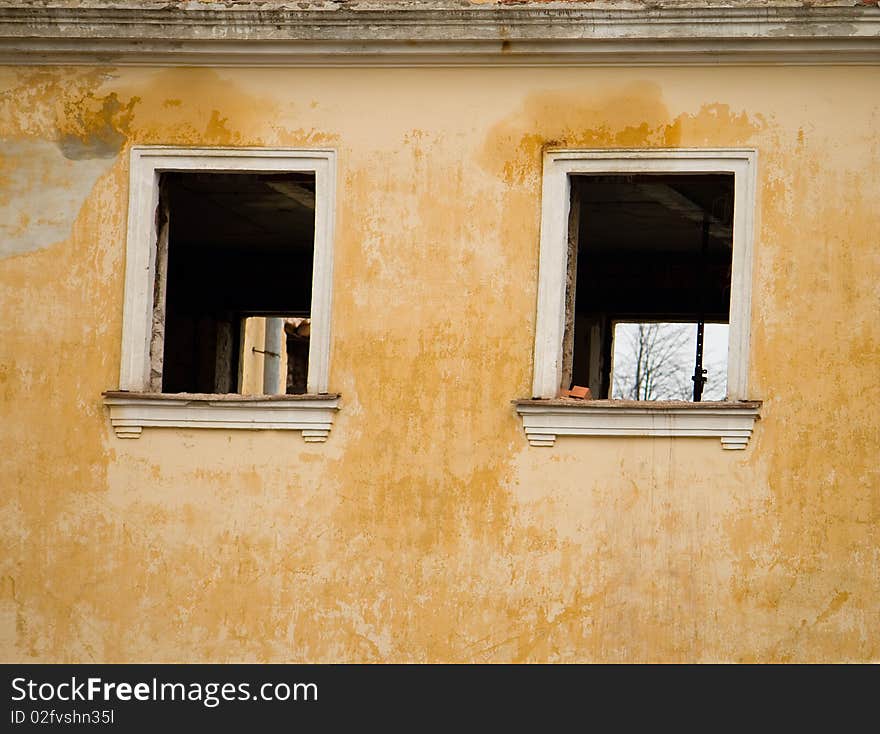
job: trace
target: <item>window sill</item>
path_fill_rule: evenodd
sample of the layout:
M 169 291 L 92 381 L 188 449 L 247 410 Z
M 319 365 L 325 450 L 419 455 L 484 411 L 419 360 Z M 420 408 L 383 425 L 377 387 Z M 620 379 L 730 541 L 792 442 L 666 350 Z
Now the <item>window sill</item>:
M 617 400 L 601 400 L 583 401 L 562 398 L 553 400 L 535 399 L 514 401 L 530 444 L 534 446 L 553 446 L 557 436 L 627 436 L 720 437 L 723 449 L 745 449 L 751 436 L 754 424 L 759 416 L 761 401 L 717 402 L 641 402 Z
M 104 392 L 104 404 L 109 408 L 111 423 L 118 438 L 139 438 L 144 427 L 211 428 L 258 430 L 300 430 L 305 442 L 324 442 L 328 437 L 339 402 L 339 394 L 301 395 L 237 395 L 138 393 L 119 391 Z

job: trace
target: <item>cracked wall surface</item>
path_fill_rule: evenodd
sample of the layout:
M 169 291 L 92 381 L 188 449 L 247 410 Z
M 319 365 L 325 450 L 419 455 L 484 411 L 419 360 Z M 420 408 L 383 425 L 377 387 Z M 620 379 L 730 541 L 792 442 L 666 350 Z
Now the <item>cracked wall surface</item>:
M 0 69 L 0 659 L 8 662 L 239 661 L 871 661 L 880 657 L 880 611 L 877 388 L 880 153 L 876 68 L 792 68 L 199 69 L 19 67 Z M 547 147 L 755 147 L 759 153 L 749 396 L 765 403 L 748 450 L 723 452 L 715 439 L 561 437 L 551 450 L 529 447 L 510 401 L 530 393 L 536 299 L 542 150 Z M 146 429 L 137 442 L 115 439 L 100 393 L 118 386 L 130 145 L 331 147 L 339 151 L 330 388 L 344 397 L 328 442 L 307 445 L 290 432 Z

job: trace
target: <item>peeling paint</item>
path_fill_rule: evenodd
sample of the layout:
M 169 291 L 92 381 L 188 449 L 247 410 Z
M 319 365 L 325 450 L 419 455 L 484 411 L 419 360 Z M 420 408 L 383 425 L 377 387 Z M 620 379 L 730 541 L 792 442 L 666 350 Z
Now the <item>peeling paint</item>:
M 0 142 L 0 179 L 2 186 L 0 193 L 0 258 L 21 254 L 48 247 L 69 237 L 72 225 L 88 195 L 97 181 L 112 165 L 112 161 L 103 156 L 84 156 L 80 158 L 61 151 L 60 147 L 48 141 L 29 140 L 12 142 Z M 28 203 L 26 207 L 21 205 L 25 199 Z
M 10 661 L 765 661 L 873 661 L 879 658 L 877 383 L 880 158 L 874 69 L 762 68 L 724 68 L 698 69 L 29 69 L 0 70 L 0 207 L 4 253 L 0 282 L 0 656 Z M 541 151 L 549 146 L 754 147 L 758 150 L 758 202 L 750 386 L 765 407 L 747 452 L 729 452 L 701 439 L 560 438 L 552 450 L 529 448 L 509 401 L 529 394 L 539 239 Z M 327 444 L 304 444 L 284 432 L 146 429 L 138 441 L 117 441 L 99 399 L 118 380 L 128 179 L 126 149 L 135 144 L 334 147 L 339 155 L 330 389 L 343 393 L 342 408 Z

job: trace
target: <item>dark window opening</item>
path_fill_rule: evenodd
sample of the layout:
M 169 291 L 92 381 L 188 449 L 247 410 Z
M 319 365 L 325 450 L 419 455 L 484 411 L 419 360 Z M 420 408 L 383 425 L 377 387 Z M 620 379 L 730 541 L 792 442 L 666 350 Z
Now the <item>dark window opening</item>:
M 306 392 L 304 375 L 291 382 L 285 375 L 274 377 L 288 348 L 287 320 L 309 320 L 311 303 L 315 223 L 314 219 L 315 177 L 309 173 L 258 174 L 220 173 L 164 173 L 160 179 L 159 234 L 153 338 L 151 388 L 169 393 Z M 246 347 L 248 323 L 258 316 L 263 325 L 259 343 L 253 341 Z M 308 335 L 297 342 L 299 372 L 308 362 Z M 266 371 L 255 388 L 245 389 L 245 372 Z
M 589 386 L 594 397 L 645 400 L 722 400 L 726 394 L 727 354 L 726 344 L 730 310 L 734 176 L 730 174 L 643 174 L 635 175 L 579 175 L 573 177 L 569 241 L 570 271 L 562 388 L 575 384 Z
M 308 361 L 309 354 L 310 322 L 308 318 L 294 318 L 286 320 L 284 326 L 287 363 L 284 371 L 287 394 L 303 394 L 307 392 Z

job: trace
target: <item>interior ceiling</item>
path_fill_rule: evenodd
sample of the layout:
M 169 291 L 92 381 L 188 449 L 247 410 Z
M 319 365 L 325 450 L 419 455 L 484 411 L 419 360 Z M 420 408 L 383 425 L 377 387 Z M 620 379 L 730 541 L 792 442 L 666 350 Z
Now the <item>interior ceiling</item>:
M 305 173 L 262 174 L 212 173 L 165 173 L 162 181 L 163 191 L 169 196 L 171 215 L 170 237 L 172 248 L 189 247 L 221 249 L 246 249 L 250 251 L 312 251 L 314 242 L 314 208 L 315 188 L 314 175 Z
M 578 176 L 575 189 L 580 197 L 580 221 L 579 244 L 591 254 L 611 253 L 692 252 L 702 250 L 703 217 L 709 217 L 709 250 L 732 249 L 733 176 L 724 174 L 684 175 L 660 175 L 602 176 Z

